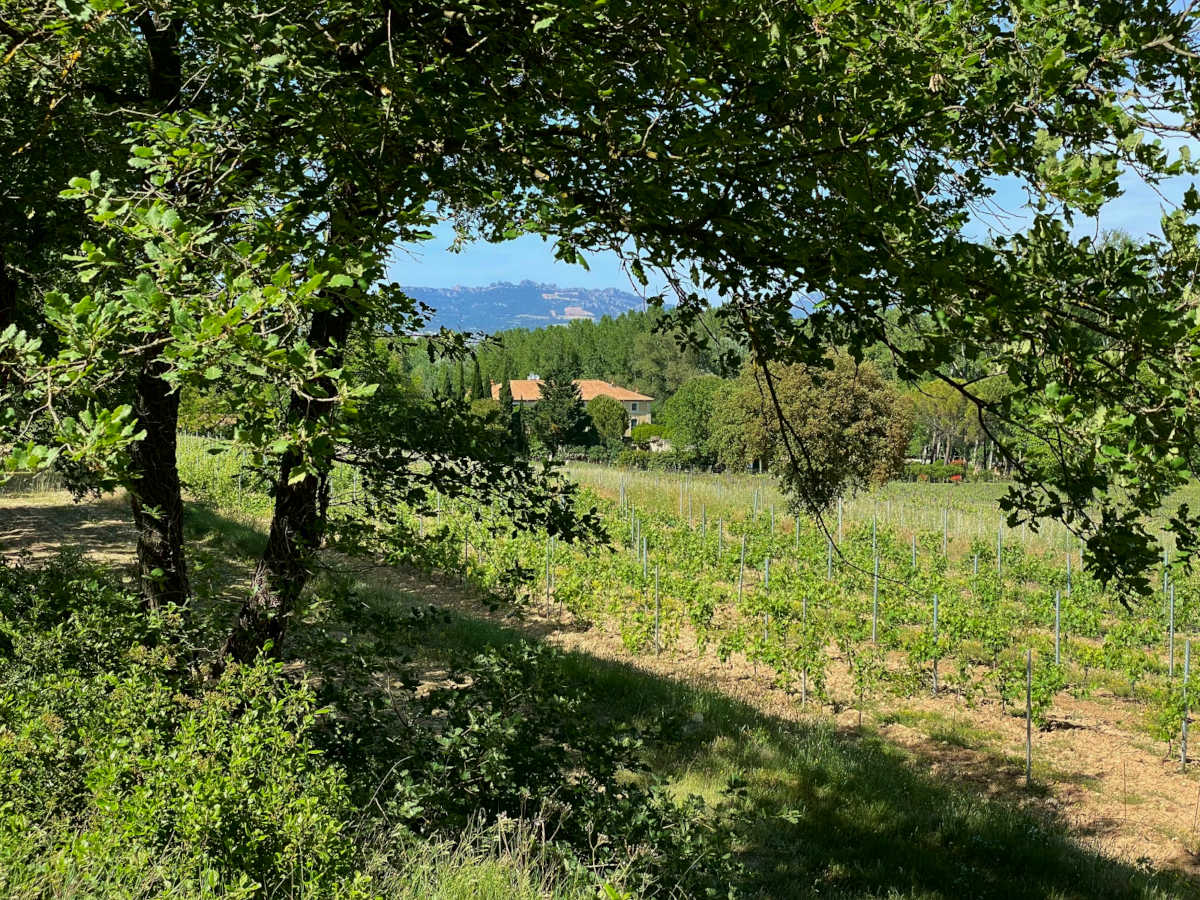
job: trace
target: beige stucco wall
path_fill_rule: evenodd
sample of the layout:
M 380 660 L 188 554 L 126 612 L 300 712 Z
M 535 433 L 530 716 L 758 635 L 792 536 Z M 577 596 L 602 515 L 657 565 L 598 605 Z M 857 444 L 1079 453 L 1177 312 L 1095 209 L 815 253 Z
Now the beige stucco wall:
M 621 401 L 626 411 L 630 418 L 631 426 L 626 432 L 626 435 L 630 434 L 632 425 L 651 424 L 650 402 L 646 401 Z

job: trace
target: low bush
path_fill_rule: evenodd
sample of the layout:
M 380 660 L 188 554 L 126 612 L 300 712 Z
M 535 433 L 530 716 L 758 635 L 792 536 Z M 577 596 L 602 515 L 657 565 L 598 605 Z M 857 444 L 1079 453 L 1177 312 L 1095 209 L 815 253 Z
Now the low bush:
M 597 700 L 565 676 L 562 652 L 519 641 L 454 663 L 443 686 L 422 693 L 412 677 L 380 687 L 378 672 L 403 660 L 402 642 L 414 646 L 432 629 L 447 626 L 445 614 L 430 610 L 370 612 L 343 586 L 321 602 L 351 628 L 364 615 L 362 634 L 383 634 L 376 645 L 347 645 L 320 628 L 325 640 L 306 644 L 312 688 L 277 661 L 230 667 L 216 680 L 197 673 L 191 649 L 211 645 L 178 610 L 145 612 L 137 594 L 113 575 L 67 555 L 43 565 L 0 565 L 0 896 L 372 897 L 424 878 L 435 896 L 470 896 L 469 885 L 487 882 L 496 896 L 594 896 L 606 880 L 646 896 L 725 896 L 742 875 L 733 845 L 736 808 L 678 799 L 646 768 L 642 734 L 589 714 Z M 462 835 L 512 835 L 513 824 L 538 838 L 515 855 L 512 842 L 462 846 Z M 429 868 L 434 857 L 463 870 Z
M 623 466 L 652 471 L 671 471 L 690 470 L 707 466 L 709 458 L 694 450 L 677 448 L 662 452 L 655 452 L 633 448 L 626 448 L 616 458 L 616 463 Z
M 657 437 L 664 437 L 666 433 L 665 426 L 657 424 L 638 424 L 633 426 L 630 433 L 632 441 L 636 444 L 644 444 Z
M 47 566 L 0 566 L 0 797 L 0 895 L 13 896 L 40 882 L 50 888 L 200 894 L 217 891 L 248 895 L 299 891 L 326 896 L 356 896 L 363 892 L 353 843 L 346 832 L 351 810 L 345 776 L 314 747 L 313 731 L 320 714 L 311 691 L 285 678 L 278 663 L 232 668 L 208 687 L 195 684 L 172 655 L 186 633 L 177 612 L 143 614 L 138 597 L 101 572 L 67 556 Z

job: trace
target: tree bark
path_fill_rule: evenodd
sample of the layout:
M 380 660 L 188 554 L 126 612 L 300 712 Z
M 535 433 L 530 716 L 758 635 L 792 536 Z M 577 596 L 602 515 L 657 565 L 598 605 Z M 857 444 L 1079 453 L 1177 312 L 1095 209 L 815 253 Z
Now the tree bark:
M 324 537 L 331 462 L 319 466 L 318 475 L 309 474 L 292 485 L 288 480 L 302 457 L 291 450 L 281 460 L 274 491 L 275 501 L 267 545 L 253 577 L 250 595 L 244 603 L 223 649 L 222 658 L 230 657 L 239 662 L 250 662 L 263 651 L 278 653 L 291 614 L 312 573 L 312 562 Z M 340 364 L 354 318 L 350 303 L 336 297 L 329 308 L 314 314 L 308 342 L 336 366 Z M 336 385 L 326 378 L 308 398 L 294 393 L 290 399 L 288 420 L 293 424 L 311 422 L 334 413 Z
M 3 248 L 0 248 L 0 331 L 16 321 L 17 287 L 16 280 L 10 276 Z
M 136 480 L 131 487 L 131 506 L 136 530 L 139 580 L 145 608 L 155 609 L 171 603 L 185 606 L 190 595 L 183 541 L 183 508 L 177 457 L 177 433 L 180 396 L 164 378 L 169 367 L 160 360 L 150 360 L 139 372 L 134 385 L 134 409 L 146 437 L 131 446 L 131 469 Z M 179 50 L 181 24 L 162 20 L 157 13 L 145 10 L 136 21 L 146 43 L 149 94 L 159 110 L 177 110 L 182 82 L 182 68 Z
M 0 332 L 17 321 L 17 284 L 15 279 L 10 276 L 3 248 L 0 246 Z M 0 389 L 7 387 L 7 377 L 2 369 L 0 372 Z
M 183 541 L 183 507 L 177 461 L 177 438 L 179 395 L 162 377 L 165 364 L 156 363 L 148 366 L 138 375 L 135 392 L 134 409 L 146 438 L 131 445 L 131 463 L 137 479 L 131 490 L 131 506 L 138 537 L 137 552 L 140 585 L 145 608 L 156 609 L 170 603 L 185 605 L 190 595 Z

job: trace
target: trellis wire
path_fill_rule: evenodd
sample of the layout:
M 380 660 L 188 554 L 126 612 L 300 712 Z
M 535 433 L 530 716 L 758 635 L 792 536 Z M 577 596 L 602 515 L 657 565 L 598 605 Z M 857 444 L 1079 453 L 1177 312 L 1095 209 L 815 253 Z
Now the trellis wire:
M 745 559 L 746 547 L 746 537 L 744 534 L 742 539 L 738 581 L 738 599 L 739 607 L 743 599 Z
M 939 595 L 935 593 L 933 597 L 932 634 L 934 652 L 932 664 L 932 693 L 936 697 L 938 693 L 938 662 L 937 645 L 938 627 Z
M 654 593 L 655 609 L 654 628 L 655 654 L 661 653 L 660 627 L 661 607 L 659 573 L 659 564 L 656 563 L 654 574 Z
M 873 594 L 872 643 L 876 642 L 877 638 L 878 617 L 879 605 L 878 595 L 879 581 L 879 557 L 877 548 L 874 557 Z
M 802 704 L 807 704 L 807 662 L 806 660 L 802 670 Z M 802 598 L 802 616 L 803 632 L 807 638 L 807 611 L 808 599 L 806 594 Z
M 546 572 L 545 577 L 545 589 L 546 617 L 549 618 L 551 614 L 551 537 L 547 535 L 545 568 Z
M 1174 586 L 1172 583 L 1169 592 L 1168 633 L 1169 676 L 1172 680 L 1174 676 L 1174 625 L 1175 593 Z

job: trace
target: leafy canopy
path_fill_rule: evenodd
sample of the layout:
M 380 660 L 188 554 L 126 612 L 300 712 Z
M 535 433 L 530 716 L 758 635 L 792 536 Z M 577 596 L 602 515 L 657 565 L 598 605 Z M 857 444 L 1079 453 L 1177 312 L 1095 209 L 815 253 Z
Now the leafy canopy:
M 910 412 L 894 390 L 869 363 L 857 364 L 847 356 L 837 356 L 825 367 L 772 365 L 769 376 L 750 366 L 716 398 L 711 447 L 721 462 L 739 468 L 756 461 L 776 471 L 784 487 L 802 500 L 808 511 L 820 514 L 839 498 L 845 488 L 883 484 L 900 471 L 911 430 Z M 801 472 L 806 483 L 796 484 Z
M 143 431 L 123 393 L 146 378 L 178 387 L 228 379 L 237 402 L 237 441 L 278 484 L 278 548 L 320 543 L 320 485 L 371 405 L 371 380 L 345 368 L 345 348 L 357 326 L 418 329 L 425 312 L 383 277 L 391 248 L 425 239 L 436 217 L 452 218 L 464 240 L 546 235 L 567 262 L 604 247 L 620 253 L 636 279 L 660 278 L 680 303 L 670 322 L 708 348 L 712 298 L 729 357 L 745 352 L 768 384 L 791 365 L 819 366 L 830 348 L 888 347 L 902 379 L 945 381 L 1042 452 L 1009 452 L 1019 476 L 1005 502 L 1012 520 L 1060 517 L 1083 535 L 1096 573 L 1140 591 L 1157 548 L 1144 514 L 1161 506 L 1199 465 L 1195 396 L 1196 191 L 1165 221 L 1164 238 L 1117 247 L 1072 236 L 1071 226 L 1120 193 L 1123 171 L 1157 182 L 1195 169 L 1175 138 L 1196 122 L 1195 11 L 1159 3 L 953 0 L 940 4 L 706 0 L 699 4 L 554 0 L 531 7 L 491 1 L 285 4 L 255 17 L 207 0 L 186 0 L 156 12 L 114 0 L 69 5 L 4 3 L 0 87 L 21 107 L 3 120 L 40 142 L 35 123 L 79 114 L 128 151 L 79 154 L 77 181 L 60 221 L 91 215 L 73 234 L 87 240 L 74 278 L 24 287 L 26 328 L 0 326 L 6 465 L 11 472 L 67 459 L 99 483 L 136 480 L 126 464 Z M 1027 190 L 1034 215 L 1030 227 L 997 240 L 975 238 L 965 226 L 993 194 L 998 177 Z M 786 483 L 811 507 L 834 489 L 796 446 Z M 1015 390 L 990 399 L 952 367 L 958 357 L 989 360 L 985 377 L 1006 378 Z M 1195 551 L 1200 515 L 1178 506 L 1169 521 L 1184 557 Z M 3 183 L 31 183 L 9 155 L 0 164 Z M 649 378 L 666 358 L 648 345 L 641 354 Z M 23 212 L 41 200 L 24 188 L 17 195 Z M 28 249 L 36 241 L 15 230 L 6 240 Z

